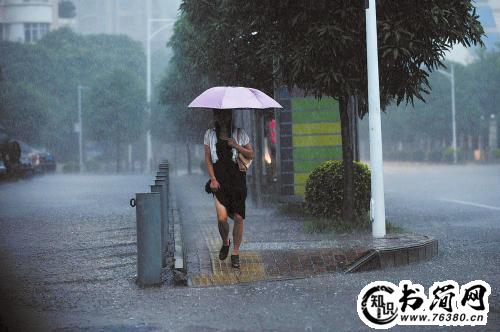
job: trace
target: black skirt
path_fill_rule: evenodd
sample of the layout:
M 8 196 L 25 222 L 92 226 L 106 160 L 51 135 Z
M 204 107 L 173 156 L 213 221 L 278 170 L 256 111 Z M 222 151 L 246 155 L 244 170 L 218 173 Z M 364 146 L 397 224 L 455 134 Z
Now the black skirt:
M 234 220 L 234 214 L 238 214 L 245 220 L 245 201 L 247 196 L 246 177 L 246 173 L 239 170 L 238 164 L 232 161 L 232 156 L 231 147 L 224 141 L 216 143 L 217 154 L 218 158 L 217 162 L 213 164 L 214 174 L 219 183 L 220 187 L 217 191 L 213 193 L 210 188 L 210 179 L 206 184 L 205 189 L 207 193 L 212 193 L 223 206 L 225 207 L 229 217 Z

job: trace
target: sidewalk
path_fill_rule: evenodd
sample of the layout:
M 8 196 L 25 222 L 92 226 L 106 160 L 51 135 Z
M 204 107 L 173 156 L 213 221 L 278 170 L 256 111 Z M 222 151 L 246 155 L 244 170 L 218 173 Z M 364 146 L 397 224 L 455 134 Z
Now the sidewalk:
M 172 177 L 174 193 L 176 197 L 183 229 L 184 244 L 187 254 L 188 285 L 195 286 L 223 285 L 265 280 L 276 280 L 308 277 L 328 273 L 343 272 L 347 270 L 360 271 L 410 263 L 416 261 L 430 258 L 437 254 L 437 241 L 424 236 L 408 235 L 389 236 L 383 239 L 374 240 L 370 235 L 361 236 L 330 234 L 306 234 L 303 229 L 304 220 L 292 219 L 281 214 L 275 209 L 253 207 L 248 196 L 243 241 L 240 250 L 241 270 L 231 269 L 229 258 L 222 262 L 217 258 L 222 243 L 218 232 L 213 197 L 203 191 L 206 180 L 206 176 L 192 174 Z M 229 220 L 231 229 L 229 237 L 232 237 L 233 221 Z

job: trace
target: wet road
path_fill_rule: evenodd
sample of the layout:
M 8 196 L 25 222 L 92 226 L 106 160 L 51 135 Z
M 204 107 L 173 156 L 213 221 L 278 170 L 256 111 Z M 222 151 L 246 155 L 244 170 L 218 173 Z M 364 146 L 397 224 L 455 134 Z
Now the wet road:
M 500 326 L 500 273 L 500 166 L 426 166 L 386 164 L 386 201 L 387 219 L 409 231 L 436 236 L 440 242 L 440 255 L 431 261 L 409 266 L 352 275 L 337 274 L 308 279 L 208 288 L 185 288 L 165 287 L 140 290 L 133 283 L 135 271 L 135 211 L 127 205 L 133 193 L 147 191 L 151 176 L 45 176 L 26 181 L 0 184 L 0 301 L 3 324 L 34 330 L 76 331 L 80 330 L 125 331 L 173 330 L 196 331 L 232 330 L 239 331 L 271 330 L 286 331 L 321 330 L 369 330 L 358 318 L 355 307 L 357 294 L 368 283 L 375 280 L 386 280 L 398 283 L 402 278 L 420 283 L 427 289 L 435 281 L 454 279 L 460 284 L 475 279 L 483 279 L 492 285 L 488 330 L 498 330 Z M 434 330 L 438 328 L 398 327 L 391 330 Z M 486 330 L 480 326 L 473 330 Z

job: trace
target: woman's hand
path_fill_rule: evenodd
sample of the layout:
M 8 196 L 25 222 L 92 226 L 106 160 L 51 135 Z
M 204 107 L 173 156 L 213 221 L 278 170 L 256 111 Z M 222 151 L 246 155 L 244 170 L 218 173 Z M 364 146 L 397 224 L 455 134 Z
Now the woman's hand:
M 237 148 L 238 144 L 234 138 L 230 138 L 227 140 L 227 144 L 232 147 L 235 148 Z
M 212 190 L 213 191 L 218 191 L 216 190 L 220 189 L 220 185 L 216 179 L 214 178 L 212 178 L 210 183 L 210 187 Z

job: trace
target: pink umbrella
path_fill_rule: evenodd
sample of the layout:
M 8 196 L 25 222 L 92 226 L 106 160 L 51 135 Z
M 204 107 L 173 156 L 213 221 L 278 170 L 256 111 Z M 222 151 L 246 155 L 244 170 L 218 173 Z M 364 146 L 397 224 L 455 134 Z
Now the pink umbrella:
M 214 87 L 205 91 L 192 101 L 188 106 L 190 108 L 226 109 L 255 109 L 278 108 L 283 108 L 280 104 L 260 90 L 243 87 Z

